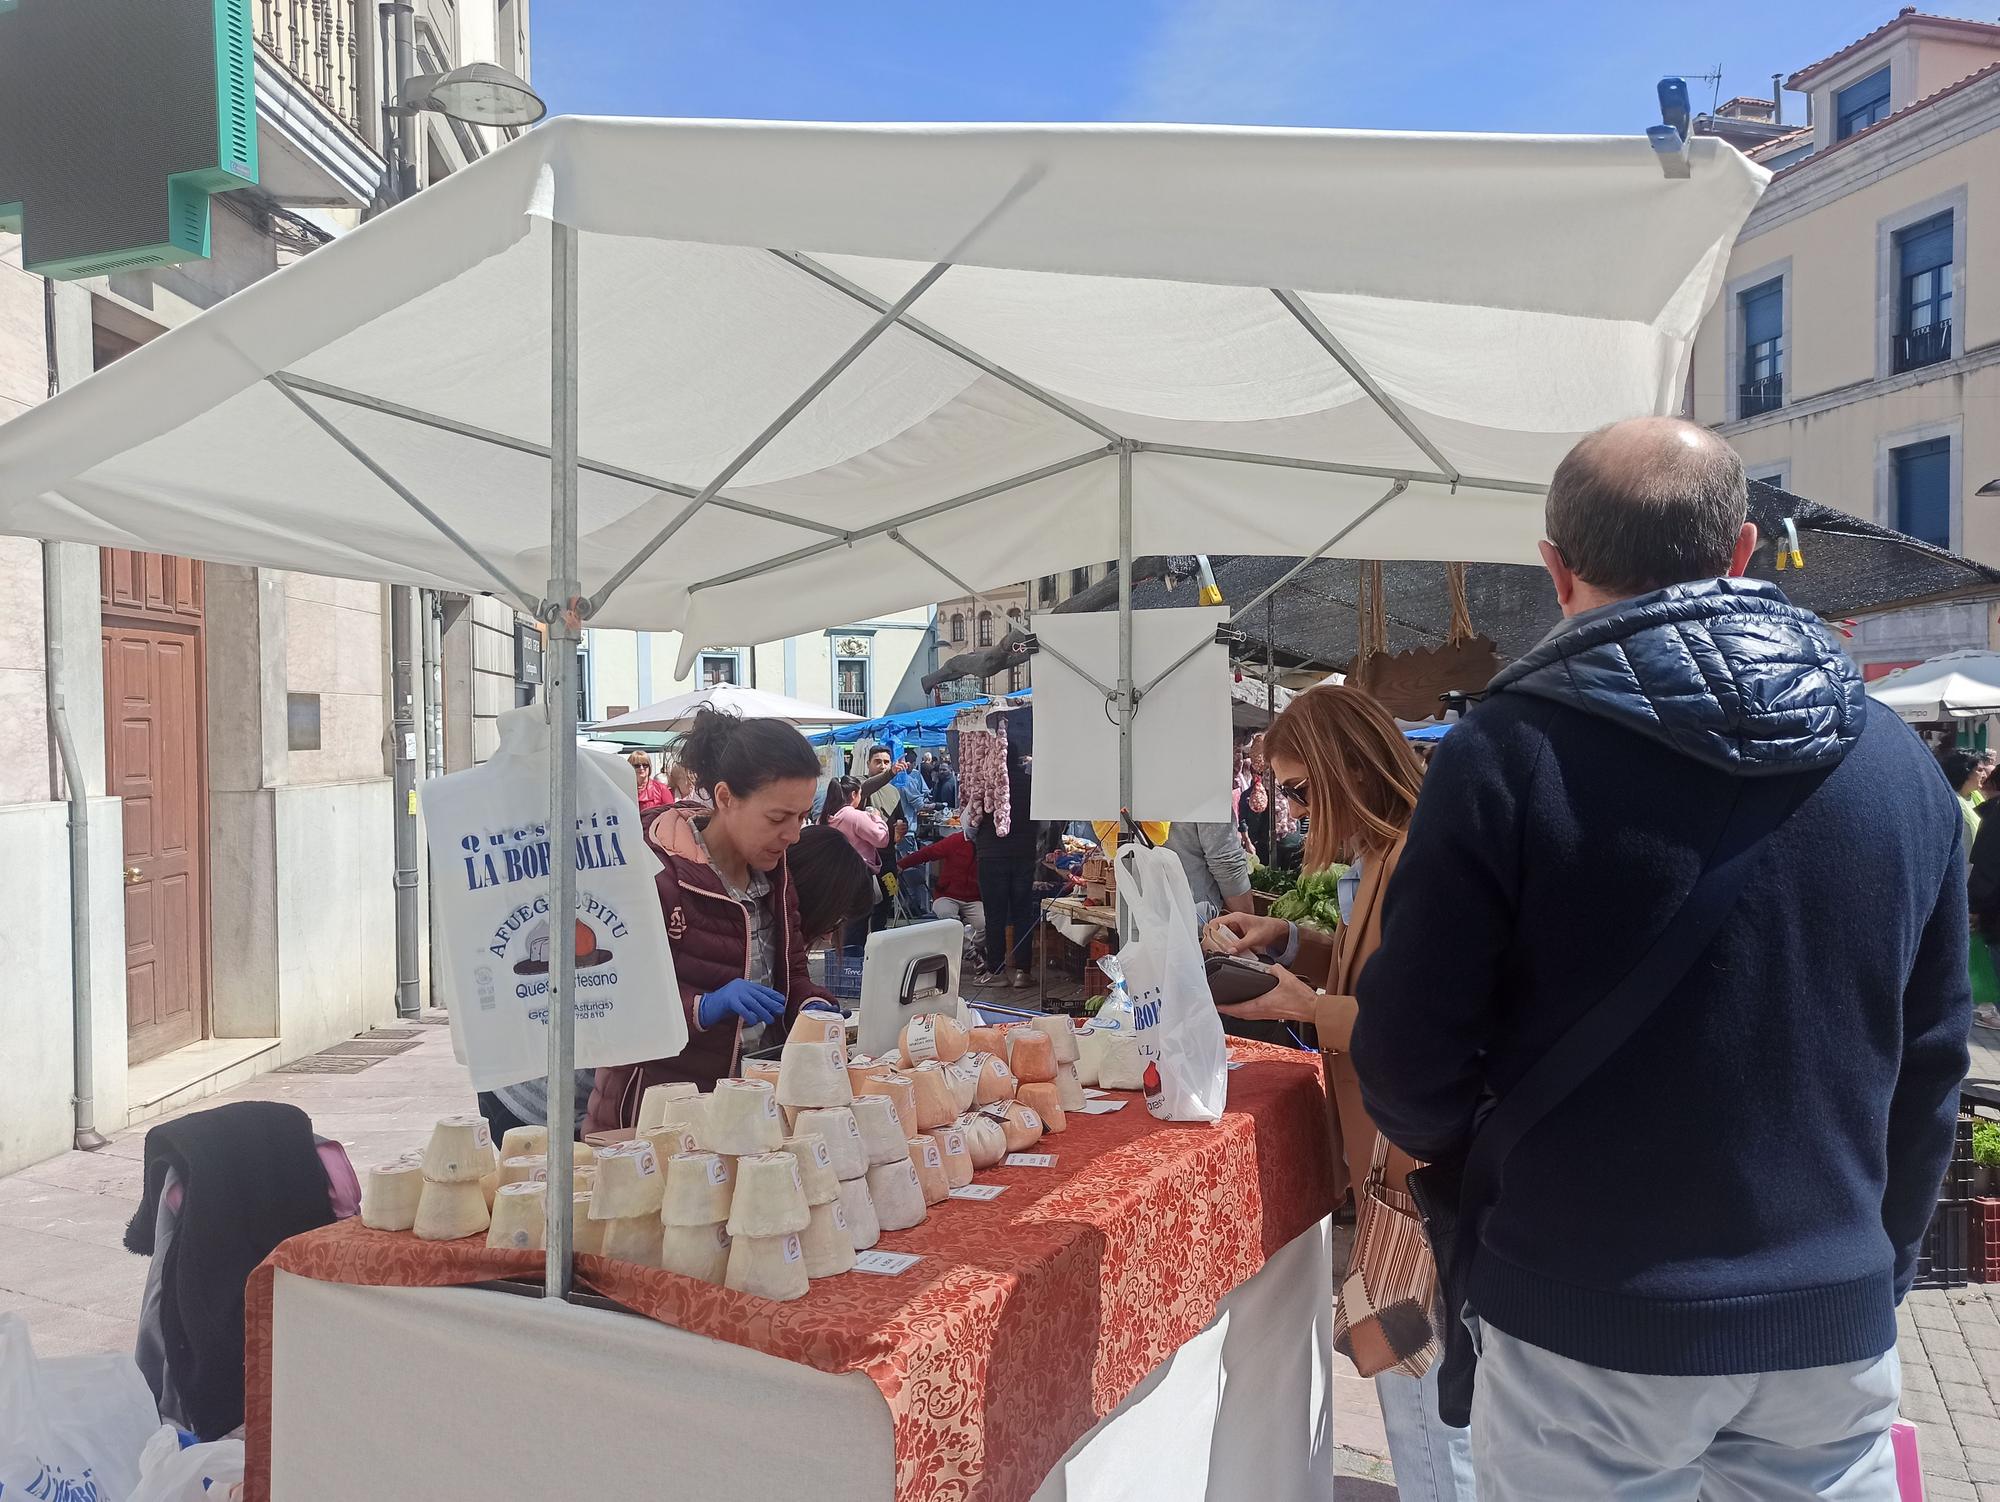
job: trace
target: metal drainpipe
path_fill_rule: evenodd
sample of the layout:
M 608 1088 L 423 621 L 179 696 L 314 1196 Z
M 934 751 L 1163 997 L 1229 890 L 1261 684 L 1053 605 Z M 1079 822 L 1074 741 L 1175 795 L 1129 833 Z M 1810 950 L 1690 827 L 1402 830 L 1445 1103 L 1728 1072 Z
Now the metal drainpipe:
M 94 987 L 91 944 L 88 790 L 67 718 L 63 681 L 63 638 L 58 543 L 44 541 L 41 550 L 43 569 L 45 682 L 49 716 L 65 783 L 69 849 L 72 990 L 74 1147 L 80 1151 L 98 1151 L 109 1143 L 94 1125 Z M 43 277 L 45 350 L 49 396 L 54 396 L 61 387 L 56 344 L 54 281 Z

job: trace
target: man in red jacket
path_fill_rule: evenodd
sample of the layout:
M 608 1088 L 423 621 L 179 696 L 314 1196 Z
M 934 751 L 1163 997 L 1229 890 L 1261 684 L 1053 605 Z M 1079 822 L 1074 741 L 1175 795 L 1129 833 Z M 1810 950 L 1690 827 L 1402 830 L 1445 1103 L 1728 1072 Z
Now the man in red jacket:
M 967 946 L 976 970 L 983 967 L 985 915 L 978 878 L 976 853 L 963 831 L 955 831 L 943 839 L 905 855 L 897 863 L 899 871 L 934 863 L 940 867 L 932 885 L 932 910 L 935 917 L 958 920 L 965 925 Z

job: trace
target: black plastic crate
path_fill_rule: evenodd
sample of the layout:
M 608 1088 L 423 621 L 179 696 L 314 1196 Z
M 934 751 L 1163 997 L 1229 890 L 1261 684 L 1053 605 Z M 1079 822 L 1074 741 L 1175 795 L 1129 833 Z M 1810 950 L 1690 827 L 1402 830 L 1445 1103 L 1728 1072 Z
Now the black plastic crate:
M 1919 1287 L 1946 1288 L 1962 1286 L 1969 1282 L 1974 1207 L 1968 1201 L 1947 1201 L 1939 1204 L 1926 1231 L 1918 1258 L 1915 1282 Z

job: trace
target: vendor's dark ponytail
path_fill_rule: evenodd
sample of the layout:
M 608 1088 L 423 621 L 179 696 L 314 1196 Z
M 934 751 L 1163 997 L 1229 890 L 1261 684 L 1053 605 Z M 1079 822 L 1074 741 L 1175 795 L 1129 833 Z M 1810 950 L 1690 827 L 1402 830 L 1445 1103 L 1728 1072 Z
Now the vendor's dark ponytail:
M 712 800 L 716 786 L 726 784 L 737 797 L 747 796 L 771 782 L 784 779 L 818 778 L 822 772 L 815 752 L 796 727 L 777 719 L 747 719 L 705 706 L 696 712 L 693 726 L 678 748 L 678 760 L 694 774 L 699 789 Z

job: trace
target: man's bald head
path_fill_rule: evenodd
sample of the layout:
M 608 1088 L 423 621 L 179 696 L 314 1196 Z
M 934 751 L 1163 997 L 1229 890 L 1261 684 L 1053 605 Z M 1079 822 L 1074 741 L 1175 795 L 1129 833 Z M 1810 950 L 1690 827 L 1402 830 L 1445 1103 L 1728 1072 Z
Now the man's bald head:
M 1677 418 L 1651 417 L 1622 421 L 1597 430 L 1579 441 L 1558 467 L 1546 498 L 1547 537 L 1579 580 L 1612 597 L 1632 596 L 1674 584 L 1726 575 L 1746 518 L 1747 490 L 1742 464 L 1733 450 L 1710 430 Z

